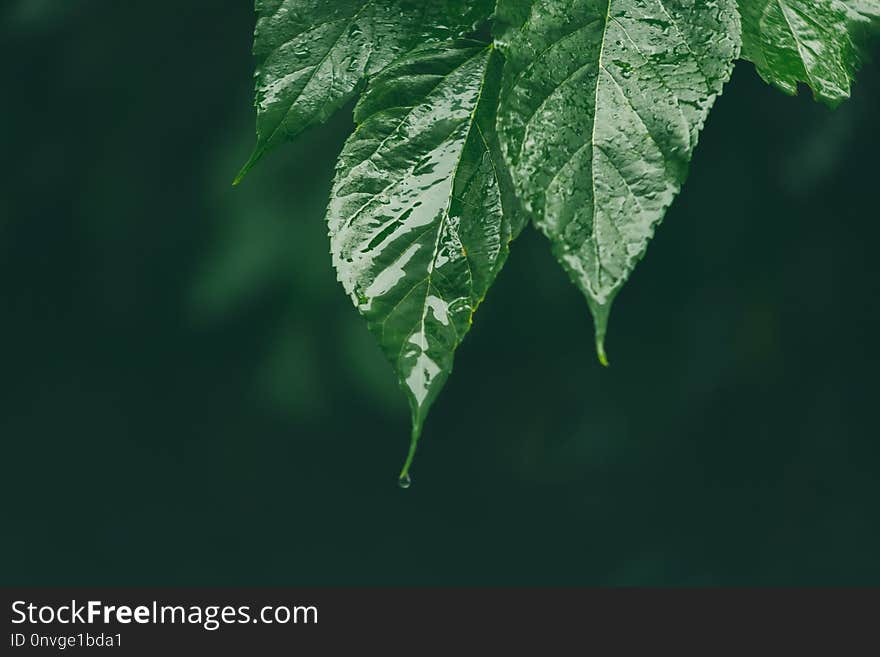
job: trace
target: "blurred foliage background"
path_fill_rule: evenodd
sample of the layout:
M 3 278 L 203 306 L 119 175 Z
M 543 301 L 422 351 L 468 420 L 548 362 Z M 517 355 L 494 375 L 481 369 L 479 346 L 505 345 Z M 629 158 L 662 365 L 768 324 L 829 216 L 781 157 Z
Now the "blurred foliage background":
M 880 265 L 877 261 L 880 63 L 865 65 L 851 102 L 832 113 L 803 96 L 792 100 L 765 86 L 744 62 L 709 120 L 687 185 L 611 317 L 609 371 L 596 364 L 587 306 L 553 260 L 543 239 L 530 229 L 520 240 L 457 359 L 456 371 L 429 420 L 409 491 L 395 486 L 408 438 L 408 414 L 390 369 L 334 278 L 323 217 L 335 157 L 352 128 L 350 111 L 271 156 L 236 190 L 229 183 L 253 144 L 251 3 L 9 0 L 0 7 L 0 59 L 6 72 L 0 135 L 0 295 L 2 584 L 176 585 L 669 585 L 880 584 L 880 444 L 876 427 Z

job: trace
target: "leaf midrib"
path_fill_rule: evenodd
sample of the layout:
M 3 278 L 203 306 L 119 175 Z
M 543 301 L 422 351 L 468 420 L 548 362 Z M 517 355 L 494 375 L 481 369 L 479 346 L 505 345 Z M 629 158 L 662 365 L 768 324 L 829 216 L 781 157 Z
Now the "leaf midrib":
M 420 103 L 415 105 L 406 107 L 407 113 L 403 115 L 394 130 L 379 143 L 370 155 L 365 161 L 375 156 L 387 143 L 393 137 L 398 136 L 399 132 L 415 110 L 423 103 Z M 439 87 L 453 74 L 462 68 L 483 50 L 477 50 L 473 56 L 466 59 L 440 78 L 430 91 L 425 94 L 426 99 L 436 92 Z M 353 221 L 374 201 L 376 197 L 386 192 L 394 185 L 396 181 L 392 181 L 377 194 L 373 194 L 368 201 L 358 208 L 352 216 L 346 219 L 345 227 L 350 226 Z M 392 108 L 383 108 L 364 118 L 355 129 L 356 135 L 364 124 L 377 114 L 387 111 Z
M 601 288 L 601 272 L 602 262 L 600 257 L 597 228 L 597 212 L 598 206 L 596 196 L 597 191 L 595 166 L 596 158 L 596 130 L 598 122 L 599 108 L 599 92 L 601 76 L 604 69 L 604 53 L 611 16 L 611 8 L 613 0 L 608 0 L 606 14 L 598 56 L 598 66 L 594 96 L 594 105 L 593 120 L 591 128 L 591 180 L 592 200 L 591 231 L 594 247 L 597 266 L 597 283 Z M 592 283 L 588 280 L 587 285 L 592 288 Z M 601 293 L 594 291 L 597 298 Z
M 416 328 L 424 325 L 427 313 L 427 298 L 430 293 L 432 277 L 439 252 L 439 242 L 445 222 L 449 220 L 449 210 L 454 194 L 454 184 L 461 161 L 460 154 L 450 180 L 450 192 L 442 218 L 438 224 L 419 233 L 409 244 L 410 245 L 435 228 L 437 233 L 428 275 L 412 285 L 382 321 L 381 328 L 383 337 L 387 323 L 402 303 L 421 285 L 426 284 L 426 296 L 422 306 L 422 315 L 410 331 L 411 336 Z M 425 95 L 425 100 L 429 98 L 455 73 L 480 56 L 492 50 L 492 43 L 480 48 L 476 48 L 472 54 L 438 79 L 437 83 Z M 402 116 L 392 132 L 381 141 L 365 161 L 375 156 L 393 137 L 397 136 L 407 120 L 417 108 L 426 102 L 424 101 L 407 108 L 408 112 Z M 480 88 L 473 109 L 467 122 L 468 129 L 462 140 L 465 145 L 476 123 L 475 117 L 481 102 L 485 84 L 485 72 L 484 70 Z M 396 184 L 396 180 L 390 183 L 380 192 L 371 196 L 369 200 L 358 208 L 346 221 L 344 225 L 349 226 L 375 199 Z M 358 127 L 362 126 L 374 116 L 389 109 L 383 108 L 365 118 Z M 471 292 L 469 296 L 473 297 L 473 277 L 471 273 Z M 397 358 L 398 364 L 402 354 L 402 348 Z
M 484 70 L 476 100 L 468 121 L 468 129 L 462 139 L 462 150 L 457 159 L 455 167 L 450 177 L 450 193 L 442 216 L 436 227 L 437 233 L 434 245 L 431 262 L 426 277 L 411 287 L 406 296 L 412 293 L 420 285 L 425 284 L 425 298 L 423 299 L 421 316 L 409 331 L 409 336 L 415 335 L 417 328 L 424 332 L 428 309 L 428 298 L 431 292 L 433 277 L 435 273 L 437 259 L 439 255 L 439 246 L 444 227 L 449 220 L 449 212 L 454 194 L 455 183 L 465 147 L 475 125 L 475 118 L 481 102 L 486 79 Z M 485 55 L 487 51 L 491 51 L 493 45 L 489 45 L 478 51 L 444 77 L 444 81 L 454 72 L 473 60 L 480 55 Z M 474 294 L 473 285 L 473 276 L 469 261 L 467 261 L 470 283 L 470 291 L 469 298 L 473 299 Z M 396 360 L 399 367 L 407 341 L 404 341 Z M 450 324 L 456 334 L 456 341 L 460 343 L 460 336 L 452 318 L 450 318 Z M 437 290 L 439 297 L 443 302 L 448 304 L 448 300 Z M 432 90 L 431 94 L 441 85 L 442 81 Z M 383 324 L 383 333 L 385 324 L 390 317 L 390 313 Z

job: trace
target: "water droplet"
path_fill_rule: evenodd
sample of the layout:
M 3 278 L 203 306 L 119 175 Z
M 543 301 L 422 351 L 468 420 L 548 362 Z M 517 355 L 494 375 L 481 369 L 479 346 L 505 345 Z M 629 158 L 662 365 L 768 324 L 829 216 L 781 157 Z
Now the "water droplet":
M 409 474 L 404 474 L 398 479 L 398 484 L 401 489 L 408 489 L 412 484 L 412 480 Z

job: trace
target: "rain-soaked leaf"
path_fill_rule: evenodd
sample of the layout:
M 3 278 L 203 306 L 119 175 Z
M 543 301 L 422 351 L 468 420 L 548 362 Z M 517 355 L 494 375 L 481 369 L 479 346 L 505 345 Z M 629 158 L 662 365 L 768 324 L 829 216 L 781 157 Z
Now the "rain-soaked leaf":
M 805 81 L 823 101 L 833 105 L 848 96 L 862 41 L 880 25 L 880 0 L 497 0 L 428 0 L 257 0 L 258 21 L 256 29 L 258 144 L 241 177 L 265 151 L 324 119 L 361 94 L 355 113 L 356 128 L 340 157 L 328 212 L 332 257 L 340 280 L 395 369 L 412 409 L 412 438 L 400 482 L 405 483 L 426 416 L 452 370 L 454 355 L 528 215 L 547 236 L 558 260 L 585 295 L 594 317 L 599 358 L 606 364 L 604 342 L 611 304 L 645 253 L 656 228 L 680 190 L 708 113 L 728 80 L 741 46 L 764 78 L 791 94 Z M 489 25 L 495 43 L 483 43 Z
M 507 60 L 498 119 L 499 137 L 519 195 L 551 242 L 555 255 L 586 297 L 594 315 L 600 360 L 605 361 L 603 342 L 611 303 L 645 252 L 654 231 L 685 180 L 688 165 L 707 114 L 729 77 L 741 42 L 736 0 L 502 0 L 498 7 L 503 26 L 497 41 Z
M 403 53 L 424 42 L 459 37 L 491 14 L 494 4 L 491 0 L 310 0 L 255 0 L 258 16 L 254 40 L 254 54 L 257 60 L 256 74 L 257 144 L 254 152 L 236 180 L 237 183 L 266 151 L 301 133 L 304 129 L 324 121 L 356 95 L 358 88 L 368 76 L 374 75 Z
M 844 1 L 852 15 L 857 19 L 866 19 L 870 21 L 880 21 L 880 0 L 844 0 Z
M 413 429 L 410 454 L 401 478 L 404 482 L 425 417 L 452 369 L 454 352 L 471 326 L 472 317 L 507 256 L 509 242 L 523 226 L 507 192 L 510 188 L 495 141 L 495 120 L 502 59 L 491 45 L 466 41 L 420 47 L 394 63 L 373 80 L 356 109 L 357 128 L 340 157 L 328 213 L 333 261 L 341 281 L 395 369 L 411 405 Z
M 831 106 L 835 106 L 850 96 L 854 75 L 859 63 L 860 24 L 880 17 L 880 0 L 739 0 L 743 27 L 743 56 L 754 63 L 761 77 L 786 93 L 795 95 L 800 82 L 809 85 L 817 99 Z

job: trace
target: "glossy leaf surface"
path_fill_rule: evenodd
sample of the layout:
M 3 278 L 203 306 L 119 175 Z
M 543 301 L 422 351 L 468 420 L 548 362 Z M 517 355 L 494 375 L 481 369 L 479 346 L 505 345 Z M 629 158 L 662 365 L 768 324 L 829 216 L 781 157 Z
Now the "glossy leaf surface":
M 844 0 L 847 7 L 856 18 L 861 18 L 875 21 L 880 20 L 880 0 Z
M 299 134 L 306 128 L 324 121 L 346 103 L 354 98 L 359 87 L 368 76 L 374 75 L 403 53 L 424 42 L 457 37 L 471 30 L 475 23 L 488 18 L 494 8 L 492 0 L 321 0 L 256 0 L 258 17 L 254 42 L 254 54 L 257 60 L 256 74 L 257 145 L 253 154 L 239 175 L 237 182 L 266 151 Z
M 452 369 L 454 352 L 471 325 L 472 317 L 507 256 L 509 241 L 522 227 L 506 190 L 510 190 L 493 133 L 502 59 L 488 44 L 456 42 L 421 47 L 394 63 L 373 80 L 356 109 L 357 128 L 341 155 L 328 213 L 333 261 L 341 281 L 397 372 L 412 409 L 413 436 L 408 468 L 426 415 Z
M 707 114 L 730 75 L 739 44 L 739 20 L 735 0 L 537 0 L 533 3 L 502 0 L 498 13 L 504 26 L 497 41 L 507 60 L 498 123 L 502 147 L 521 198 L 551 242 L 557 258 L 587 299 L 594 315 L 600 359 L 605 361 L 603 342 L 611 303 L 645 251 L 656 227 L 684 181 L 691 156 Z
M 682 186 L 707 115 L 728 79 L 742 47 L 765 79 L 791 94 L 805 81 L 820 99 L 832 105 L 847 97 L 866 35 L 880 24 L 880 0 L 497 0 L 306 0 L 256 0 L 259 17 L 256 30 L 258 145 L 242 174 L 269 149 L 329 117 L 344 104 L 361 96 L 354 113 L 357 126 L 340 157 L 327 217 L 333 262 L 340 280 L 392 364 L 411 404 L 412 444 L 400 481 L 405 479 L 427 414 L 452 371 L 454 355 L 528 215 L 549 239 L 556 258 L 585 296 L 595 319 L 598 356 L 606 365 L 604 342 L 611 305 L 645 253 L 657 227 Z M 489 24 L 495 44 L 483 43 Z
M 854 39 L 857 28 L 853 21 L 866 20 L 880 16 L 880 4 L 874 0 L 751 0 L 739 0 L 743 25 L 743 55 L 755 64 L 759 74 L 767 81 L 790 95 L 796 94 L 799 82 L 809 85 L 817 99 L 831 106 L 835 106 L 850 96 L 852 83 L 859 61 L 858 49 Z

